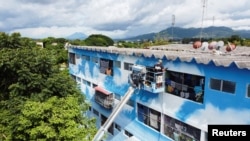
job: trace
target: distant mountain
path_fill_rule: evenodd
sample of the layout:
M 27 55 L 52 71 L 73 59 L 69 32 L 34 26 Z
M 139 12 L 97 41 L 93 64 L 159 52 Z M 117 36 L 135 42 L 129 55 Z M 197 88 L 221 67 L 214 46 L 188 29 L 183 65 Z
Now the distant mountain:
M 230 28 L 226 27 L 216 27 L 212 26 L 212 27 L 203 28 L 202 31 L 202 37 L 205 38 L 213 38 L 230 37 L 232 35 L 236 34 L 237 33 Z M 174 28 L 173 29 L 173 33 L 175 38 L 200 38 L 201 28 L 184 28 L 176 27 Z M 172 33 L 172 28 L 168 28 L 159 32 L 161 35 L 165 33 L 165 35 L 169 35 L 166 33 Z M 172 35 L 169 36 L 172 37 Z
M 151 39 L 151 40 L 154 39 L 155 35 L 156 37 L 156 33 L 147 33 L 149 34 L 144 34 L 133 37 L 126 38 L 126 40 L 132 40 L 133 41 L 138 40 Z
M 73 40 L 78 39 L 82 40 L 87 38 L 88 36 L 83 33 L 80 32 L 76 32 L 66 37 L 66 39 Z
M 241 37 L 245 38 L 249 38 L 250 32 L 250 30 L 237 30 L 238 33 L 240 33 Z
M 163 30 L 157 33 L 154 33 L 144 34 L 136 36 L 123 39 L 124 40 L 129 40 L 133 41 L 142 40 L 148 40 L 146 39 L 152 40 L 156 38 L 157 37 L 172 38 L 172 30 L 175 39 L 192 38 L 200 38 L 201 28 L 190 28 L 172 27 L 174 28 L 170 27 L 168 28 Z M 250 30 L 234 30 L 230 28 L 226 27 L 218 27 L 210 26 L 212 27 L 203 28 L 202 31 L 202 37 L 205 38 L 223 38 L 229 37 L 233 35 L 238 35 L 243 38 L 250 38 Z

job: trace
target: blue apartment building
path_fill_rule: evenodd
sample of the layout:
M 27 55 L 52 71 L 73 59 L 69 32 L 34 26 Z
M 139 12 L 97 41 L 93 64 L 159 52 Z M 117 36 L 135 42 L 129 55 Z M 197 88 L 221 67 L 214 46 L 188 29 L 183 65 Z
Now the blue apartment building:
M 244 47 L 240 47 L 228 53 L 225 48 L 221 48 L 219 53 L 213 50 L 205 49 L 194 49 L 191 44 L 186 45 L 180 44 L 173 44 L 163 46 L 156 46 L 146 49 L 82 46 L 69 45 L 67 48 L 69 57 L 69 71 L 71 76 L 78 83 L 81 90 L 87 100 L 91 105 L 87 114 L 97 119 L 96 128 L 101 128 L 110 117 L 112 113 L 120 103 L 125 102 L 110 122 L 108 127 L 103 136 L 103 140 L 114 141 L 127 141 L 131 140 L 136 141 L 207 141 L 208 124 L 250 124 L 250 48 Z M 130 76 L 137 71 L 136 69 L 144 71 L 143 81 L 139 82 L 141 86 L 131 87 Z M 159 76 L 152 68 L 160 59 L 164 67 L 164 71 Z M 126 96 L 129 92 L 130 96 Z

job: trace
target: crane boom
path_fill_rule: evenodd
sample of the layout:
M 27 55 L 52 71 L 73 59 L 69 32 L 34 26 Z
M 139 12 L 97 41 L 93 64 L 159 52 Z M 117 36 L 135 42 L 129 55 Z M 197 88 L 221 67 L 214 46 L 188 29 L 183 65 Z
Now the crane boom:
M 94 137 L 92 141 L 98 141 L 102 138 L 104 134 L 112 123 L 121 110 L 122 108 L 127 102 L 129 100 L 135 89 L 134 88 L 130 86 L 128 90 L 125 95 L 119 103 L 114 109 L 104 124 L 100 127 L 98 131 Z

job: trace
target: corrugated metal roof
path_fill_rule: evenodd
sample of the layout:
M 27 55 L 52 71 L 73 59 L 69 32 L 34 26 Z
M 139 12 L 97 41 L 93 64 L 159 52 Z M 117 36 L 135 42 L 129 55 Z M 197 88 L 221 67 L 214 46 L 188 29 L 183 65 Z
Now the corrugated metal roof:
M 184 62 L 196 61 L 198 63 L 207 64 L 211 62 L 212 62 L 217 66 L 222 66 L 227 67 L 233 64 L 235 64 L 238 68 L 243 69 L 250 69 L 250 47 L 241 46 L 237 46 L 237 48 L 231 52 L 227 52 L 225 48 L 226 47 L 221 47 L 220 50 L 208 50 L 210 49 L 202 50 L 201 48 L 197 49 L 194 49 L 192 44 L 171 44 L 169 45 L 157 46 L 153 46 L 148 49 L 123 48 L 109 47 L 105 47 L 83 46 L 79 46 L 69 45 L 68 48 L 76 48 L 88 50 L 93 51 L 105 52 L 117 54 L 131 55 L 140 56 L 150 57 L 154 56 L 156 58 L 163 58 L 165 57 L 169 60 L 174 60 L 179 59 Z
M 110 95 L 112 93 L 107 90 L 99 86 L 97 86 L 93 88 L 95 89 L 95 90 L 100 92 L 106 95 Z

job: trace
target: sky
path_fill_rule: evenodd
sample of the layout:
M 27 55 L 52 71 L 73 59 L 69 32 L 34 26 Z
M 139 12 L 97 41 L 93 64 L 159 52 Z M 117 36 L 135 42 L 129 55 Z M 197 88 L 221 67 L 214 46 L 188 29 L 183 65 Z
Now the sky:
M 85 34 L 88 36 L 92 34 L 103 34 L 116 39 L 130 37 L 154 32 L 156 33 L 169 27 L 178 27 L 189 28 L 193 27 L 197 28 L 211 26 L 226 26 L 236 30 L 250 30 L 250 0 L 165 0 L 0 0 L 0 32 L 5 32 L 9 34 L 15 32 L 19 32 L 22 36 L 34 38 L 58 37 L 66 37 L 76 32 L 80 32 Z

